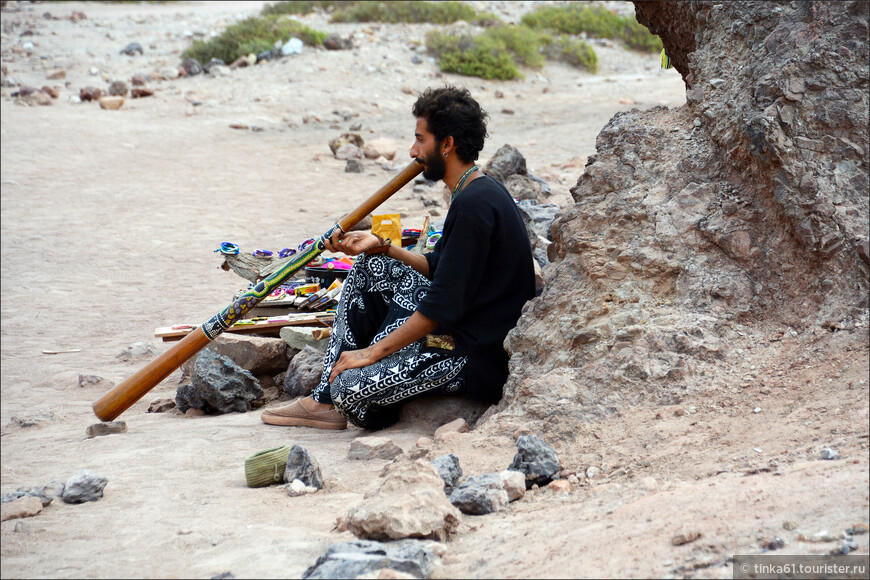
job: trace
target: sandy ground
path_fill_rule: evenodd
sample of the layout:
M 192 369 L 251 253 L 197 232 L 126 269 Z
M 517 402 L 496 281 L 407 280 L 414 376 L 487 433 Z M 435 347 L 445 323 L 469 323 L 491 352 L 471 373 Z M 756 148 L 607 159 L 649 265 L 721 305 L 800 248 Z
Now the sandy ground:
M 524 153 L 531 172 L 547 179 L 562 202 L 581 172 L 601 127 L 618 110 L 685 103 L 679 73 L 659 70 L 658 58 L 596 45 L 602 67 L 596 76 L 558 65 L 526 73 L 525 81 L 491 82 L 437 73 L 436 64 L 410 62 L 428 26 L 332 25 L 319 15 L 305 18 L 310 27 L 359 36 L 356 50 L 313 51 L 218 78 L 204 76 L 151 83 L 155 97 L 128 101 L 119 112 L 71 101 L 81 88 L 177 66 L 189 32 L 206 32 L 257 12 L 262 3 L 180 2 L 160 5 L 68 3 L 28 5 L 4 9 L 2 63 L 18 84 L 57 86 L 60 96 L 51 107 L 27 107 L 2 91 L 2 348 L 2 492 L 47 482 L 86 467 L 109 478 L 103 500 L 78 506 L 54 502 L 35 518 L 1 523 L 3 578 L 206 578 L 226 571 L 247 578 L 299 577 L 331 543 L 353 539 L 334 530 L 335 521 L 376 484 L 384 461 L 347 461 L 349 442 L 367 432 L 355 429 L 334 433 L 264 426 L 257 412 L 192 419 L 145 412 L 151 399 L 174 396 L 178 371 L 122 415 L 128 433 L 87 439 L 94 401 L 144 363 L 118 361 L 120 351 L 140 340 L 165 348 L 153 335 L 156 326 L 202 322 L 224 307 L 245 281 L 220 269 L 214 250 L 223 240 L 274 251 L 319 233 L 389 179 L 390 174 L 371 162 L 362 174 L 344 173 L 345 162 L 333 159 L 327 142 L 359 123 L 364 138 L 388 137 L 399 143 L 399 165 L 406 163 L 414 126 L 410 108 L 418 91 L 447 81 L 467 86 L 491 114 L 490 139 L 481 161 L 507 142 Z M 867 327 L 830 336 L 798 337 L 771 356 L 763 344 L 745 358 L 767 391 L 711 389 L 710 399 L 682 409 L 636 409 L 594 425 L 575 442 L 586 459 L 571 472 L 598 464 L 604 473 L 561 495 L 540 489 L 502 513 L 467 518 L 436 571 L 437 578 L 496 577 L 692 576 L 731 577 L 730 555 L 760 552 L 762 543 L 781 535 L 792 553 L 826 553 L 835 545 L 797 542 L 797 536 L 868 522 L 867 383 Z M 303 445 L 319 461 L 327 489 L 312 496 L 290 498 L 279 488 L 250 489 L 245 486 L 244 457 L 284 443 Z M 438 452 L 456 452 L 467 474 L 505 469 L 516 450 L 511 439 L 470 433 L 441 442 Z M 403 212 L 406 227 L 419 226 L 427 210 L 409 187 L 381 207 L 386 212 Z M 386 431 L 407 452 L 432 426 L 405 424 Z M 702 540 L 673 547 L 671 535 L 699 530 Z M 817 461 L 821 444 L 838 447 L 842 460 Z M 514 20 L 529 3 L 492 3 Z M 143 44 L 145 55 L 132 57 L 118 53 L 133 40 Z M 100 375 L 103 383 L 79 387 L 79 374 Z M 66 80 L 46 80 L 46 70 L 66 69 Z M 73 11 L 85 12 L 88 19 L 74 24 L 68 18 Z M 230 129 L 232 123 L 261 127 L 262 131 Z M 29 40 L 35 45 L 30 54 L 14 50 Z M 867 554 L 867 536 L 858 537 L 861 553 Z M 798 523 L 797 530 L 783 530 L 785 520 Z M 43 350 L 78 350 L 48 356 Z

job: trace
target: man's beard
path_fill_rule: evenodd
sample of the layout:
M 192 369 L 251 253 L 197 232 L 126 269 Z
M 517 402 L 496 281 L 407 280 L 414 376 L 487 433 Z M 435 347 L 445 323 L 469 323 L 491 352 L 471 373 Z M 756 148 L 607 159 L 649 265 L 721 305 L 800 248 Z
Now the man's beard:
M 432 153 L 432 154 L 423 158 L 424 164 L 423 177 L 428 180 L 433 181 L 438 181 L 444 178 L 446 170 L 446 165 L 443 158 L 438 153 L 436 148 Z

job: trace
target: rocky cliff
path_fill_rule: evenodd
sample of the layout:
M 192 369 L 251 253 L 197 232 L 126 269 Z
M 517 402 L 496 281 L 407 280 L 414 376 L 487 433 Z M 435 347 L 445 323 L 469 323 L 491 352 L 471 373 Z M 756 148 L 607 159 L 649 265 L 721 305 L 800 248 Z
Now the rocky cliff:
M 573 434 L 591 419 L 618 412 L 624 405 L 677 403 L 693 397 L 714 378 L 728 382 L 727 369 L 741 357 L 739 347 L 748 341 L 814 333 L 851 331 L 866 344 L 868 281 L 868 2 L 824 2 L 636 2 L 637 19 L 659 35 L 687 86 L 687 104 L 677 109 L 634 110 L 614 116 L 599 133 L 595 154 L 571 191 L 575 203 L 561 212 L 553 225 L 543 294 L 528 304 L 518 325 L 505 342 L 511 353 L 511 373 L 502 403 L 485 416 L 483 425 L 505 432 L 523 423 L 559 437 Z

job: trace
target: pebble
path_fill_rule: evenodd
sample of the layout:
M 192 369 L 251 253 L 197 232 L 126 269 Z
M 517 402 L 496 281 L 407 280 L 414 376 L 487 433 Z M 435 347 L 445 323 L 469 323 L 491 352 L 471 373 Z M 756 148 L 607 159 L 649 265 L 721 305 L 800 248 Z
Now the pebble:
M 547 487 L 555 493 L 567 493 L 571 492 L 572 487 L 569 481 L 562 479 L 558 479 L 550 482 Z
M 137 42 L 133 42 L 129 44 L 119 52 L 122 54 L 126 54 L 130 56 L 134 56 L 138 52 L 141 56 L 144 52 L 142 46 Z
M 307 486 L 305 483 L 298 479 L 294 479 L 288 486 L 288 496 L 294 497 L 314 493 L 318 491 L 316 487 Z
M 470 431 L 468 424 L 464 418 L 458 418 L 437 428 L 434 433 L 434 437 L 436 441 L 441 437 L 441 438 L 448 433 L 466 433 Z
M 586 477 L 590 479 L 592 479 L 598 476 L 601 472 L 600 468 L 599 468 L 595 466 L 591 466 L 587 468 L 586 473 Z
M 152 96 L 154 95 L 154 89 L 147 88 L 143 87 L 136 87 L 131 90 L 131 98 L 140 98 Z
M 121 433 L 127 433 L 127 424 L 123 421 L 118 421 L 116 422 L 106 422 L 94 424 L 91 425 L 87 428 L 86 433 L 87 438 L 93 438 L 99 436 Z
M 848 534 L 853 535 L 862 535 L 867 534 L 868 530 L 868 525 L 861 523 L 853 524 L 847 531 Z
M 107 110 L 118 110 L 123 106 L 125 101 L 124 97 L 120 96 L 104 96 L 99 98 L 99 103 L 101 108 Z
M 112 82 L 108 88 L 109 95 L 116 96 L 120 96 L 125 97 L 128 91 L 128 88 L 125 82 L 120 80 L 115 80 L 117 81 Z
M 284 56 L 295 54 L 300 54 L 303 49 L 303 42 L 299 39 L 294 37 L 287 41 L 281 48 L 281 54 Z
M 819 451 L 819 455 L 821 459 L 826 460 L 836 460 L 840 459 L 840 455 L 838 451 L 834 449 L 827 447 L 822 447 Z
M 690 531 L 692 532 L 681 533 L 676 535 L 671 538 L 671 545 L 677 546 L 684 545 L 695 541 L 703 535 L 698 531 Z
M 776 550 L 781 549 L 785 546 L 785 542 L 781 537 L 776 537 L 771 540 L 763 543 L 763 547 L 768 550 L 772 551 Z
M 161 399 L 156 399 L 150 403 L 149 407 L 147 412 L 152 413 L 160 413 L 169 411 L 178 407 L 175 400 L 170 398 L 159 398 Z
M 783 529 L 787 530 L 788 531 L 792 531 L 798 528 L 799 527 L 798 523 L 797 523 L 793 521 L 785 521 L 782 525 Z
M 348 159 L 346 162 L 345 173 L 363 173 L 364 169 L 362 162 L 356 159 Z
M 102 94 L 101 89 L 94 87 L 87 87 L 80 89 L 79 96 L 82 102 L 87 101 L 98 100 Z
M 657 481 L 652 477 L 646 477 L 641 480 L 641 483 L 647 491 L 656 491 L 658 487 Z
M 384 437 L 378 437 L 370 436 L 368 437 L 359 437 L 352 442 L 347 456 L 349 460 L 393 459 L 398 456 L 403 454 L 402 449 L 395 444 L 392 440 Z

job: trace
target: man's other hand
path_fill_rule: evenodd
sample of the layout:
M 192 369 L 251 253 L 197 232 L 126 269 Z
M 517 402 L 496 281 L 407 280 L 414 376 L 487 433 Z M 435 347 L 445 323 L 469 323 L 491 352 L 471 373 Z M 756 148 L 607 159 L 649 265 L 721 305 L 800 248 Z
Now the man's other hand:
M 340 252 L 350 256 L 355 256 L 380 245 L 380 240 L 374 235 L 368 232 L 354 231 L 343 233 L 337 230 L 330 239 L 325 240 L 325 245 L 326 249 L 332 252 Z

